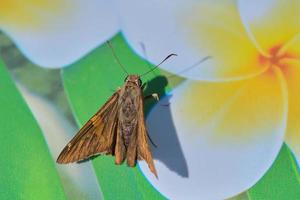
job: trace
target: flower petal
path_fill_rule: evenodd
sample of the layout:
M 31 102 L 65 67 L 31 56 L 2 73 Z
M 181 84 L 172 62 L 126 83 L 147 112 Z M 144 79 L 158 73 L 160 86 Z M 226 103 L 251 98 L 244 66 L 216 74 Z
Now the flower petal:
M 275 68 L 254 79 L 229 83 L 217 83 L 193 82 L 187 81 L 174 90 L 171 96 L 164 98 L 151 112 L 147 121 L 151 138 L 157 143 L 158 148 L 152 148 L 158 173 L 159 180 L 155 179 L 144 162 L 140 162 L 140 166 L 144 174 L 157 190 L 170 199 L 188 199 L 197 197 L 197 199 L 224 199 L 236 195 L 254 185 L 264 174 L 269 168 L 275 159 L 282 144 L 286 126 L 287 110 L 287 98 L 286 85 L 279 69 Z M 178 153 L 182 150 L 182 155 Z M 174 165 L 177 167 L 169 167 Z
M 45 0 L 39 1 L 31 0 L 27 3 L 14 0 L 11 2 L 4 0 L 4 7 L 0 8 L 0 13 L 3 9 L 7 13 L 12 13 L 3 16 L 0 14 L 0 20 L 2 16 L 4 20 L 0 21 L 0 28 L 10 35 L 26 56 L 39 65 L 46 67 L 59 67 L 67 65 L 75 61 L 97 46 L 113 36 L 119 29 L 116 13 L 114 11 L 113 1 L 95 0 L 90 0 L 88 3 L 81 0 L 53 0 L 55 1 Z
M 299 94 L 300 88 L 300 62 L 296 60 L 288 60 L 290 61 L 286 61 L 288 66 L 289 67 L 285 69 L 285 75 L 287 82 L 289 94 L 289 110 L 287 127 L 286 140 L 287 143 L 291 148 L 297 159 L 299 165 L 300 163 L 300 125 L 299 121 L 300 117 L 300 92 Z
M 298 34 L 300 29 L 300 2 L 296 0 L 283 1 L 279 0 L 267 0 L 263 1 L 257 0 L 248 1 L 244 0 L 239 0 L 239 6 L 240 14 L 243 20 L 246 27 L 249 31 L 250 36 L 255 40 L 261 49 L 267 55 L 272 48 L 272 47 L 284 45 L 286 43 Z
M 177 53 L 179 56 L 165 63 L 161 68 L 184 77 L 197 80 L 218 81 L 249 78 L 258 74 L 267 69 L 259 64 L 259 58 L 257 50 L 248 37 L 243 25 L 240 20 L 238 11 L 236 8 L 235 1 L 226 0 L 216 3 L 204 0 L 200 1 L 140 1 L 136 0 L 124 1 L 119 0 L 119 10 L 121 17 L 121 26 L 124 34 L 129 43 L 138 54 L 156 64 L 160 62 L 163 57 L 171 53 Z M 146 49 L 147 57 L 140 44 L 142 42 Z M 210 57 L 202 62 L 201 59 Z

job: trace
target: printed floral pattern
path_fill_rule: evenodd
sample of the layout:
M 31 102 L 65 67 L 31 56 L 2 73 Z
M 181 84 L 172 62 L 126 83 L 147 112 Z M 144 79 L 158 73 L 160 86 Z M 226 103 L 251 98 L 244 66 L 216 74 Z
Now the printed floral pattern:
M 156 189 L 168 198 L 184 198 L 197 196 L 203 199 L 225 199 L 247 190 L 260 180 L 273 163 L 283 143 L 288 143 L 299 162 L 300 152 L 300 127 L 299 123 L 300 113 L 300 98 L 299 93 L 300 81 L 300 21 L 300 3 L 295 0 L 284 1 L 274 0 L 259 1 L 231 0 L 223 0 L 216 3 L 208 0 L 194 1 L 148 1 L 134 0 L 124 1 L 118 0 L 109 2 L 92 0 L 88 4 L 82 0 L 42 1 L 30 0 L 26 4 L 15 1 L 1 0 L 0 5 L 0 28 L 9 35 L 28 58 L 43 67 L 65 67 L 78 60 L 97 46 L 113 36 L 120 30 L 133 50 L 140 56 L 155 64 L 160 62 L 163 57 L 176 52 L 179 56 L 162 65 L 162 69 L 186 79 L 175 88 L 152 109 L 147 120 L 149 131 L 160 148 L 153 149 L 156 164 L 160 179 L 155 179 L 149 172 L 144 162 L 140 163 L 141 170 Z M 171 136 L 177 140 L 172 141 L 166 136 Z M 143 49 L 141 43 L 146 47 L 146 55 Z M 172 169 L 171 165 L 179 166 Z

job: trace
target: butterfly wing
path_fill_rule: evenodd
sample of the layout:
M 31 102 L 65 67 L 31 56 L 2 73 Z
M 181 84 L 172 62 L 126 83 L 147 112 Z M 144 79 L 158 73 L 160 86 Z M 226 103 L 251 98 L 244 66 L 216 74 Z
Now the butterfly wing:
M 157 174 L 156 169 L 154 164 L 152 155 L 148 141 L 148 134 L 145 123 L 144 112 L 144 104 L 142 96 L 141 97 L 139 100 L 139 107 L 140 109 L 138 111 L 138 121 L 136 129 L 137 130 L 136 135 L 137 149 L 137 155 L 138 159 L 142 159 L 146 161 L 151 172 L 157 177 Z
M 66 146 L 62 151 L 57 159 L 57 163 L 62 163 L 64 164 L 78 161 L 86 159 L 94 155 L 101 153 L 106 153 L 110 154 L 113 152 L 116 134 L 116 130 L 118 122 L 118 108 L 119 90 L 110 97 L 110 98 L 92 118 L 84 125 L 70 142 Z

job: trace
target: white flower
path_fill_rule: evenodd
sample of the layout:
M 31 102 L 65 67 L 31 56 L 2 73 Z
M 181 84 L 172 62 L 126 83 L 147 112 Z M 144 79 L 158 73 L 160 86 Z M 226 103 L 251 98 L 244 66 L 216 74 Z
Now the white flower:
M 5 0 L 0 2 L 0 29 L 7 33 L 15 41 L 17 45 L 28 58 L 39 65 L 45 67 L 59 67 L 66 66 L 77 60 L 102 43 L 109 39 L 119 31 L 119 26 L 116 13 L 115 14 L 113 1 L 97 0 L 89 0 L 88 2 L 83 0 L 32 0 L 25 1 L 11 0 Z
M 131 0 L 125 2 L 118 1 L 122 30 L 128 42 L 139 55 L 144 56 L 139 44 L 143 42 L 147 48 L 147 55 L 150 62 L 157 63 L 167 54 L 176 52 L 179 56 L 162 66 L 161 68 L 189 79 L 175 89 L 152 110 L 147 120 L 150 134 L 159 147 L 153 149 L 159 176 L 159 181 L 152 176 L 144 163 L 140 164 L 142 171 L 157 190 L 171 199 L 224 199 L 238 194 L 250 188 L 263 176 L 273 163 L 284 141 L 292 147 L 298 159 L 300 154 L 299 136 L 300 103 L 299 88 L 300 73 L 299 22 L 300 4 L 297 0 L 283 1 L 276 0 L 260 1 L 243 1 L 225 0 L 214 2 L 208 0 L 168 1 L 151 1 Z M 199 64 L 196 63 L 207 55 L 211 58 Z M 183 70 L 192 66 L 191 70 Z M 161 106 L 169 103 L 169 107 Z

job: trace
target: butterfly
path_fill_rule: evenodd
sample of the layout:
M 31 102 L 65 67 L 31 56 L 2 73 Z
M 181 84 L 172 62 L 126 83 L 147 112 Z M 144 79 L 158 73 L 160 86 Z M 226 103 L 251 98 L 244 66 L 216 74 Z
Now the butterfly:
M 64 164 L 75 162 L 87 159 L 98 154 L 104 154 L 113 155 L 115 158 L 115 164 L 120 166 L 126 159 L 128 167 L 134 167 L 137 160 L 144 160 L 146 161 L 151 172 L 157 177 L 157 173 L 148 141 L 148 139 L 152 142 L 148 134 L 145 123 L 144 110 L 144 99 L 152 97 L 158 100 L 158 95 L 154 93 L 154 94 L 144 97 L 143 92 L 144 85 L 143 85 L 140 77 L 152 71 L 170 57 L 172 56 L 176 56 L 176 54 L 170 54 L 160 63 L 149 71 L 140 76 L 135 74 L 128 74 L 124 67 L 118 59 L 111 44 L 108 42 L 113 54 L 120 65 L 127 74 L 123 86 L 113 93 L 111 97 L 106 102 L 84 125 L 75 136 L 64 148 L 57 159 L 57 163 Z

